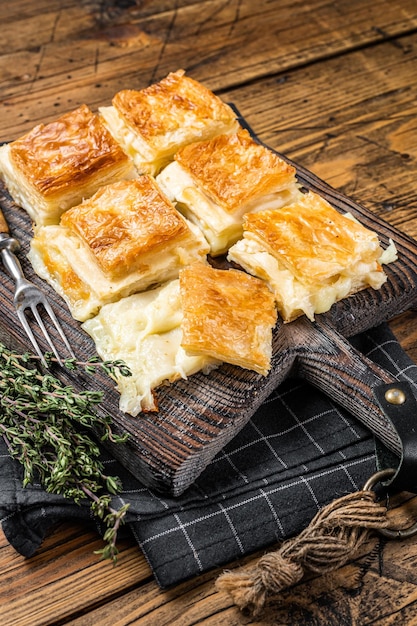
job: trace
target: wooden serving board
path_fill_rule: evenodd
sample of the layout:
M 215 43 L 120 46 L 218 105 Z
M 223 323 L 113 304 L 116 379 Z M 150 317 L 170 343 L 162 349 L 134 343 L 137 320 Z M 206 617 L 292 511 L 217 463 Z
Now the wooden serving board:
M 328 313 L 317 316 L 314 324 L 303 317 L 289 324 L 278 323 L 273 336 L 273 355 L 271 371 L 267 377 L 233 366 L 225 365 L 207 375 L 200 373 L 157 390 L 159 411 L 134 418 L 118 411 L 119 396 L 112 381 L 103 375 L 90 376 L 82 372 L 72 373 L 59 369 L 58 376 L 67 384 L 72 384 L 79 390 L 92 387 L 103 392 L 104 398 L 99 410 L 112 416 L 115 432 L 129 434 L 128 443 L 121 445 L 105 444 L 119 461 L 147 486 L 175 496 L 181 494 L 197 477 L 221 448 L 233 438 L 275 388 L 290 374 L 306 379 L 347 409 L 373 431 L 393 452 L 400 454 L 401 446 L 395 431 L 374 400 L 372 389 L 383 382 L 392 382 L 392 377 L 352 348 L 346 338 L 375 326 L 417 305 L 417 242 L 386 223 L 361 206 L 341 194 L 300 166 L 292 162 L 303 186 L 319 193 L 341 212 L 349 211 L 366 226 L 378 232 L 383 246 L 391 239 L 396 243 L 399 261 L 384 267 L 389 279 L 378 291 L 367 289 L 334 305 Z M 93 341 L 81 329 L 79 323 L 72 319 L 65 304 L 55 292 L 35 275 L 26 257 L 32 232 L 30 220 L 25 212 L 15 205 L 2 185 L 0 189 L 0 204 L 9 223 L 11 232 L 22 244 L 20 259 L 27 277 L 37 283 L 47 292 L 78 358 L 87 359 L 95 353 Z M 0 282 L 1 340 L 13 345 L 17 342 L 29 348 L 26 337 L 17 320 L 13 305 L 13 282 L 2 272 Z M 51 329 L 56 345 L 61 345 L 59 339 Z M 44 345 L 42 337 L 38 336 L 39 342 Z

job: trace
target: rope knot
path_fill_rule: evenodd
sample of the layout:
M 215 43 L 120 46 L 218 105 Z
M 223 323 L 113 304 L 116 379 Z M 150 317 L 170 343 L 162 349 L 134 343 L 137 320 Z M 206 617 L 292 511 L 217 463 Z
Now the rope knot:
M 376 502 L 374 491 L 359 491 L 335 500 L 321 510 L 304 530 L 297 536 L 284 542 L 277 551 L 264 555 L 250 568 L 245 571 L 226 572 L 220 576 L 216 582 L 217 589 L 227 592 L 238 607 L 255 615 L 259 615 L 269 595 L 275 595 L 300 581 L 307 570 L 321 574 L 332 571 L 345 564 L 368 538 L 371 531 L 384 528 L 388 525 L 386 508 Z
M 258 562 L 259 576 L 262 585 L 267 593 L 276 594 L 282 590 L 295 584 L 304 576 L 304 568 L 298 563 L 286 557 L 278 551 L 267 554 L 260 558 Z

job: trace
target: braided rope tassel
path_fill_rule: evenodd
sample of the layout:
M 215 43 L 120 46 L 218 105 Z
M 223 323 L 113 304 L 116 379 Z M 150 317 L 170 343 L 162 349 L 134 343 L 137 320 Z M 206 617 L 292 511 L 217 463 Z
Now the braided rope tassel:
M 216 581 L 216 588 L 229 594 L 239 608 L 256 616 L 260 614 L 269 596 L 276 594 L 300 581 L 307 571 L 322 574 L 335 570 L 345 564 L 369 537 L 372 531 L 386 528 L 388 524 L 386 507 L 377 502 L 374 491 L 365 490 L 356 492 L 335 500 L 321 510 L 298 536 L 285 541 L 278 550 L 265 555 L 259 559 L 255 565 L 246 570 L 223 573 Z

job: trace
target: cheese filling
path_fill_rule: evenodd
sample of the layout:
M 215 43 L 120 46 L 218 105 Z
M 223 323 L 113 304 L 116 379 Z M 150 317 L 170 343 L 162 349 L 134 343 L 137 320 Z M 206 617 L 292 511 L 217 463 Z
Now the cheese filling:
M 9 191 L 16 203 L 27 211 L 32 220 L 36 220 L 37 214 L 34 209 L 34 205 L 38 207 L 38 212 L 42 215 L 47 215 L 51 207 L 52 203 L 47 201 L 17 170 L 14 170 L 10 157 L 10 144 L 5 144 L 0 149 L 0 169 L 1 175 Z
M 379 266 L 381 262 L 387 263 L 396 259 L 395 245 L 391 241 L 389 247 L 384 251 L 378 261 L 371 261 L 367 263 L 360 259 L 356 260 L 352 265 L 320 282 L 320 286 L 306 278 L 297 276 L 276 256 L 267 251 L 262 243 L 247 234 L 230 249 L 227 259 L 237 263 L 248 272 L 265 280 L 275 295 L 277 302 L 278 309 L 284 321 L 290 321 L 303 313 L 313 322 L 315 314 L 323 313 L 329 310 L 334 303 L 363 288 L 369 286 L 378 290 L 387 279 L 386 275 Z
M 216 255 L 222 254 L 241 237 L 243 231 L 242 224 L 242 218 L 245 213 L 279 208 L 294 201 L 300 193 L 295 185 L 283 189 L 259 198 L 253 198 L 239 207 L 237 211 L 231 212 L 227 211 L 208 196 L 201 187 L 196 184 L 191 175 L 182 168 L 180 164 L 175 161 L 165 167 L 156 179 L 160 187 L 171 201 L 177 203 L 177 209 L 200 228 L 211 248 L 211 254 Z
M 160 157 L 167 156 L 154 149 L 139 134 L 134 132 L 125 122 L 114 106 L 100 107 L 99 111 L 107 128 L 115 140 L 120 144 L 122 148 L 132 159 L 140 174 L 146 173 L 151 175 L 155 175 L 167 160 Z
M 124 298 L 115 303 L 104 306 L 97 315 L 84 323 L 81 327 L 93 338 L 98 353 L 103 360 L 115 360 L 122 359 L 128 366 L 132 373 L 131 377 L 118 376 L 117 387 L 120 393 L 119 409 L 136 417 L 141 411 L 157 411 L 153 390 L 160 385 L 183 379 L 201 370 L 205 373 L 220 365 L 220 361 L 208 356 L 191 356 L 181 347 L 182 335 L 181 325 L 182 313 L 178 278 L 156 289 Z

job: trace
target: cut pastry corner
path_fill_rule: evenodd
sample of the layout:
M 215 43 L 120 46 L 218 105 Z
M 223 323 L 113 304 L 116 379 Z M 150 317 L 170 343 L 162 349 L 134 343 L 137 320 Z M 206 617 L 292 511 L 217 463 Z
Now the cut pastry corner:
M 169 198 L 177 204 L 179 210 L 200 228 L 210 245 L 211 256 L 223 255 L 242 235 L 242 220 L 245 213 L 261 211 L 271 207 L 278 208 L 294 201 L 300 193 L 300 186 L 297 181 L 295 168 L 271 150 L 255 141 L 246 129 L 241 128 L 236 132 L 220 135 L 205 141 L 194 142 L 178 150 L 175 156 L 175 160 L 164 168 L 157 177 L 158 183 Z

